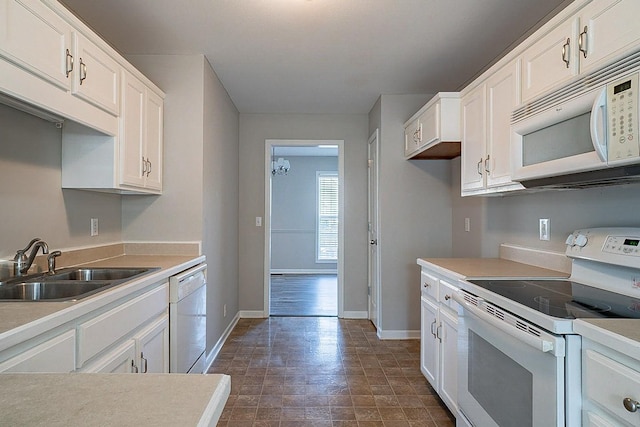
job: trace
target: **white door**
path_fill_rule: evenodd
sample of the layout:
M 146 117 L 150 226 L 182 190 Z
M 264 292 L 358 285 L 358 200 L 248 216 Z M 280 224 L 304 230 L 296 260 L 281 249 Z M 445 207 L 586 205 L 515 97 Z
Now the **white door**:
M 377 128 L 368 141 L 368 230 L 369 245 L 368 268 L 369 314 L 369 318 L 374 325 L 378 328 L 379 314 L 378 300 L 379 292 L 379 265 L 378 242 L 378 155 L 379 145 L 378 134 L 379 132 Z

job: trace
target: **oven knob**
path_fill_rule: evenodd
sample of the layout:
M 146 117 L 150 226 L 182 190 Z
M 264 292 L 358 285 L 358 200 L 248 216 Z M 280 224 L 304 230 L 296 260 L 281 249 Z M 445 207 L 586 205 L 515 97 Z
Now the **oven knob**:
M 575 236 L 572 234 L 570 234 L 567 238 L 565 242 L 566 245 L 573 246 L 575 245 Z
M 587 236 L 582 234 L 580 234 L 575 237 L 575 245 L 580 246 L 578 247 L 583 247 L 587 244 L 588 240 Z

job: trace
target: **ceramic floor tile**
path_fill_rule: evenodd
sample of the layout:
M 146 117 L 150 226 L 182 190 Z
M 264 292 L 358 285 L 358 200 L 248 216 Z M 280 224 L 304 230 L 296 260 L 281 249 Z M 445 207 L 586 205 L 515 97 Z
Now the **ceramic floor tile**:
M 230 335 L 209 372 L 231 374 L 231 393 L 218 424 L 222 427 L 427 427 L 454 427 L 455 420 L 419 371 L 419 341 L 382 341 L 378 339 L 374 328 L 368 320 L 342 320 L 335 318 L 301 318 L 275 317 L 267 319 L 241 319 Z

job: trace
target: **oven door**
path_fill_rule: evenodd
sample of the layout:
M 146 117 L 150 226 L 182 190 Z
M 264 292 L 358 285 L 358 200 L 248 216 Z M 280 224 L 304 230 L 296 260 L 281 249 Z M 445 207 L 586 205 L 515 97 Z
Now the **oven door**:
M 458 341 L 458 403 L 460 411 L 474 426 L 527 427 L 540 427 L 565 426 L 564 409 L 564 338 L 544 331 L 470 294 L 460 292 L 453 297 L 461 305 L 462 315 L 459 322 Z

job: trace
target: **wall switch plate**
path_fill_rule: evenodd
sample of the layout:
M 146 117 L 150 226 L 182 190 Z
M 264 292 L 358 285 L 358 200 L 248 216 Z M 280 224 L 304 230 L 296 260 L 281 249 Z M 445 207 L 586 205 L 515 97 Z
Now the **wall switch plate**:
M 464 228 L 465 232 L 469 232 L 470 230 L 470 218 L 465 218 L 464 221 Z
M 255 223 L 256 227 L 261 227 L 262 225 L 262 217 L 256 217 L 255 219 Z
M 98 225 L 98 218 L 91 218 L 90 223 L 90 235 L 93 236 L 98 236 L 99 232 Z
M 550 240 L 550 229 L 549 231 L 550 223 L 550 219 L 539 219 L 539 239 L 542 240 L 546 240 L 546 241 Z

